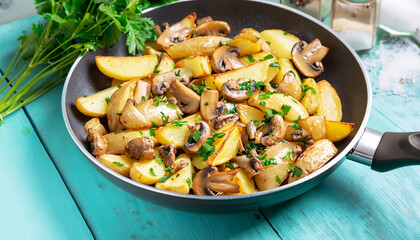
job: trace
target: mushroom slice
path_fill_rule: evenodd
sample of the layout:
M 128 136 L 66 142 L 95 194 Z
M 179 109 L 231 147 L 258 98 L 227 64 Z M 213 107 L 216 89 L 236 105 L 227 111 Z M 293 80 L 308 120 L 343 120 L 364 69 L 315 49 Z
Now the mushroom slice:
M 329 50 L 330 49 L 322 45 L 319 39 L 315 39 L 309 44 L 304 41 L 297 42 L 292 49 L 292 59 L 294 63 L 299 70 L 303 75 L 307 77 L 314 78 L 318 77 L 324 70 L 321 60 L 325 57 Z
M 286 127 L 285 123 L 283 119 L 280 115 L 275 115 L 269 119 L 266 125 L 258 130 L 256 135 L 260 135 L 258 133 L 261 132 L 261 137 L 260 141 L 262 145 L 266 146 L 270 146 L 274 145 L 278 143 L 282 140 L 285 135 L 286 131 Z
M 297 142 L 297 141 L 301 142 L 301 141 L 306 143 L 307 144 L 313 144 L 314 142 L 311 135 L 306 131 L 303 129 L 296 129 L 291 126 L 288 126 L 284 137 L 285 140 L 293 142 Z
M 169 47 L 171 44 L 180 42 L 184 41 L 189 37 L 192 32 L 192 29 L 188 26 L 195 23 L 196 17 L 196 13 L 192 13 L 189 15 L 181 21 L 170 26 L 171 27 L 163 26 L 164 31 L 159 37 L 156 42 L 161 46 L 165 48 Z
M 161 95 L 165 94 L 170 85 L 171 85 L 172 81 L 177 80 L 186 85 L 188 85 L 193 76 L 192 72 L 189 70 L 185 68 L 178 68 L 168 72 L 155 75 L 152 80 L 152 88 L 153 94 L 157 95 Z
M 92 136 L 91 145 L 92 150 L 92 154 L 95 156 L 99 156 L 105 154 L 107 150 L 108 146 L 108 142 L 104 136 L 100 133 L 90 128 L 89 130 L 88 128 L 88 135 Z
M 234 122 L 240 119 L 237 113 L 231 113 L 233 114 L 223 115 L 222 115 L 218 117 L 214 118 L 210 121 L 214 129 L 219 129 L 225 125 L 226 124 L 230 122 Z
M 226 99 L 235 102 L 241 102 L 246 100 L 251 96 L 257 94 L 259 92 L 259 88 L 257 88 L 255 80 L 251 80 L 247 81 L 243 79 L 239 79 L 237 80 L 230 80 L 224 83 L 221 90 L 222 92 L 222 96 Z M 249 92 L 250 89 L 252 91 L 252 95 Z
M 210 16 L 206 16 L 206 17 L 199 19 L 196 20 L 196 25 L 198 26 L 205 23 L 213 21 L 213 18 Z
M 239 193 L 239 185 L 232 182 L 233 178 L 237 173 L 237 171 L 222 172 L 218 172 L 217 167 L 208 167 L 199 171 L 194 178 L 192 186 L 193 190 L 196 195 L 210 195 L 214 196 L 218 193 Z
M 203 119 L 207 121 L 211 120 L 225 113 L 226 109 L 226 105 L 220 102 L 218 102 L 219 96 L 219 92 L 216 90 L 206 90 L 201 94 L 200 105 L 200 113 Z
M 131 140 L 130 140 L 125 147 L 125 155 L 133 159 L 138 160 L 147 160 L 154 159 L 155 157 L 155 153 L 153 147 L 154 147 L 154 143 L 152 140 L 144 138 L 136 138 Z
M 186 152 L 191 153 L 195 153 L 199 151 L 204 143 L 205 142 L 206 142 L 208 137 L 210 137 L 210 128 L 208 124 L 206 122 L 202 121 L 198 121 L 194 125 L 190 127 L 190 130 L 187 136 L 186 141 L 183 146 Z
M 177 99 L 177 104 L 180 109 L 184 113 L 190 114 L 198 112 L 200 104 L 200 96 L 195 92 L 177 80 L 174 80 L 171 84 L 169 88 L 170 93 Z
M 169 167 L 173 168 L 175 162 L 177 150 L 176 146 L 173 144 L 166 144 L 159 147 L 159 153 L 163 160 L 165 167 Z
M 260 173 L 263 169 L 263 167 L 260 161 L 260 160 L 255 157 L 248 158 L 247 156 L 237 156 L 232 159 L 233 163 L 234 162 L 241 168 L 243 169 L 245 173 L 248 177 L 250 179 L 254 176 Z
M 229 35 L 231 30 L 229 24 L 223 21 L 212 21 L 204 23 L 203 23 L 196 27 L 192 32 L 192 37 L 205 36 L 220 36 L 225 37 Z
M 223 46 L 216 49 L 211 56 L 211 62 L 212 68 L 215 72 L 219 73 L 244 67 L 246 65 L 241 61 L 240 61 L 238 57 L 240 52 L 239 48 L 231 46 Z
M 188 166 L 189 163 L 186 160 L 182 159 L 183 160 L 179 160 L 177 164 L 173 167 L 171 171 L 174 173 L 176 173 L 182 169 Z

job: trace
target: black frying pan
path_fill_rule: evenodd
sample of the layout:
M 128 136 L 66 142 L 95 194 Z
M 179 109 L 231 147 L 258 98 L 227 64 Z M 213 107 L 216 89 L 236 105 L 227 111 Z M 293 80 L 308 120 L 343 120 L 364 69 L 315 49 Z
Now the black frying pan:
M 275 28 L 287 31 L 297 36 L 302 40 L 311 41 L 315 38 L 319 38 L 324 45 L 331 49 L 323 62 L 326 71 L 316 80 L 327 79 L 337 91 L 341 99 L 343 108 L 343 121 L 356 123 L 356 127 L 349 137 L 336 144 L 338 151 L 337 155 L 318 171 L 293 183 L 271 190 L 245 195 L 213 197 L 180 194 L 157 189 L 134 181 L 110 170 L 91 155 L 88 144 L 85 140 L 86 134 L 83 128 L 84 123 L 90 119 L 82 114 L 75 108 L 75 99 L 104 89 L 110 86 L 110 79 L 103 75 L 96 67 L 94 57 L 98 55 L 108 55 L 123 56 L 128 55 L 123 42 L 119 42 L 112 48 L 98 50 L 94 52 L 89 52 L 75 62 L 67 78 L 63 91 L 62 106 L 64 119 L 68 130 L 76 144 L 94 167 L 112 182 L 136 196 L 151 202 L 168 207 L 190 211 L 223 212 L 229 211 L 252 210 L 258 207 L 265 207 L 280 203 L 295 197 L 309 190 L 321 182 L 339 166 L 346 157 L 372 165 L 373 169 L 382 171 L 418 161 L 420 157 L 420 133 L 381 133 L 365 128 L 369 116 L 371 105 L 371 92 L 369 79 L 356 53 L 347 45 L 330 29 L 314 18 L 282 5 L 262 1 L 218 0 L 210 1 L 189 1 L 179 2 L 157 8 L 147 12 L 143 16 L 152 18 L 158 25 L 164 22 L 175 23 L 192 12 L 196 12 L 198 17 L 211 16 L 216 20 L 228 21 L 232 29 L 231 37 L 236 35 L 241 29 L 251 27 L 259 31 L 266 29 Z

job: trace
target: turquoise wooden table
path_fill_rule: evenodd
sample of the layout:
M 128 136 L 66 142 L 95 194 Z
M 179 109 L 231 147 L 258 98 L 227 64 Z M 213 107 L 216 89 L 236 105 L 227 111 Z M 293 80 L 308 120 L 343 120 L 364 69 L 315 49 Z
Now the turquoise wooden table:
M 420 239 L 420 166 L 407 167 L 384 173 L 373 172 L 367 167 L 347 160 L 319 186 L 307 193 L 283 204 L 253 212 L 219 215 L 211 215 L 188 213 L 167 209 L 145 202 L 121 190 L 105 179 L 92 167 L 75 146 L 65 128 L 61 112 L 60 100 L 62 89 L 61 84 L 43 96 L 5 119 L 5 123 L 0 126 L 0 239 L 211 239 Z M 383 84 L 384 75 L 389 69 L 387 57 L 396 56 L 395 47 L 399 47 L 404 40 L 414 52 L 413 60 L 419 62 L 420 50 L 405 39 L 386 38 L 386 33 L 381 32 L 381 40 L 373 50 L 360 54 L 367 68 L 373 84 L 373 107 L 368 127 L 381 131 L 420 131 L 419 118 L 420 87 L 414 83 L 420 81 L 418 71 L 411 83 L 404 78 L 397 87 L 404 88 L 407 92 L 386 89 L 390 84 Z M 0 74 L 4 70 L 18 46 L 17 38 L 23 30 L 30 30 L 31 24 L 40 21 L 38 15 L 0 26 Z M 400 54 L 398 61 L 409 61 Z

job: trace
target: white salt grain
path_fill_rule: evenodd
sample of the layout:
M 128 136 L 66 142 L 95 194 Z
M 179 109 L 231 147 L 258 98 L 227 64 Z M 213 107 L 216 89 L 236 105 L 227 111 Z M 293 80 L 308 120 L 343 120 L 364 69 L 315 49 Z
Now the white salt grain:
M 373 73 L 378 72 L 377 76 L 370 79 L 374 84 L 374 91 L 382 92 L 386 94 L 400 95 L 408 98 L 415 96 L 420 92 L 420 86 L 416 86 L 416 82 L 420 82 L 420 48 L 406 38 L 392 37 L 386 37 L 380 41 L 377 50 L 371 54 L 377 56 L 370 56 L 369 60 L 362 57 L 367 68 L 367 69 Z

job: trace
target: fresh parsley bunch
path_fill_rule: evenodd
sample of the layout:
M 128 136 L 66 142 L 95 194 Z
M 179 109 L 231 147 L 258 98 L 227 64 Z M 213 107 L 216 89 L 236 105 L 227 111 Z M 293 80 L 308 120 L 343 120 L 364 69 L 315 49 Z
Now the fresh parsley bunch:
M 141 17 L 142 11 L 150 6 L 149 2 L 140 0 L 34 0 L 39 14 L 46 18 L 45 23 L 34 24 L 31 32 L 20 37 L 20 46 L 1 79 L 0 84 L 4 82 L 7 76 L 9 81 L 0 90 L 0 94 L 6 92 L 0 101 L 0 120 L 18 109 L 31 102 L 53 87 L 62 83 L 70 67 L 77 57 L 84 54 L 89 50 L 111 46 L 121 39 L 122 34 L 126 34 L 126 43 L 129 53 L 134 55 L 139 51 L 144 50 L 146 40 L 156 40 L 157 36 L 156 31 L 151 27 L 155 24 L 151 19 Z M 155 6 L 169 1 L 154 1 Z

